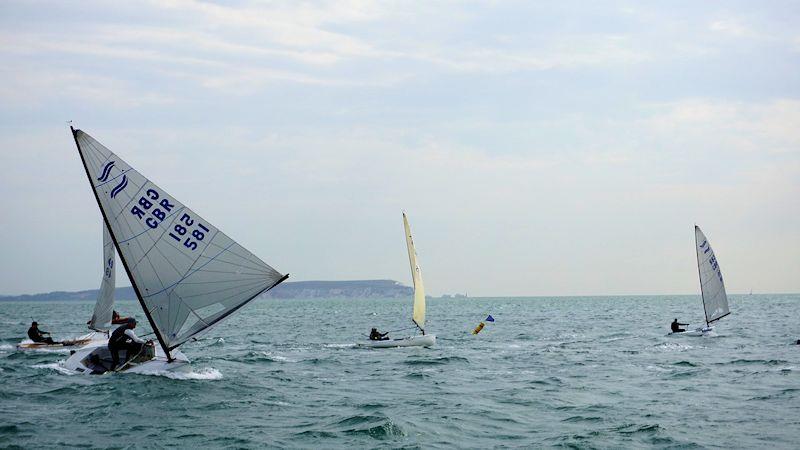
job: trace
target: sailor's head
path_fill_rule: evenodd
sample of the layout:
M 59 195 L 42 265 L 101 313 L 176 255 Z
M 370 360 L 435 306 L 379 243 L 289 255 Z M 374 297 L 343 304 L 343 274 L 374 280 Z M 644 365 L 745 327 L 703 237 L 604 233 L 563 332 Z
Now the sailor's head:
M 675 317 L 674 322 L 677 322 L 679 320 L 676 318 Z
M 31 324 L 32 327 L 38 327 L 38 323 L 35 321 L 34 320 Z
M 135 328 L 137 323 L 137 322 L 134 318 L 130 318 L 129 320 L 128 318 L 127 324 L 129 328 Z
M 372 328 L 371 332 L 372 331 L 373 332 L 377 332 L 377 329 L 376 328 Z

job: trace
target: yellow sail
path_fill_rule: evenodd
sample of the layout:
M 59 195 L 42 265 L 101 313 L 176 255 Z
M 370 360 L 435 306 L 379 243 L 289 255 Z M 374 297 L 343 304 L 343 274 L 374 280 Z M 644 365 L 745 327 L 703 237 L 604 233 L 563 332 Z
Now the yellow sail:
M 418 261 L 408 220 L 405 213 L 403 213 L 403 219 L 409 259 L 414 288 L 414 298 L 412 319 L 415 323 L 424 333 L 426 306 L 425 292 L 421 274 L 421 270 Z

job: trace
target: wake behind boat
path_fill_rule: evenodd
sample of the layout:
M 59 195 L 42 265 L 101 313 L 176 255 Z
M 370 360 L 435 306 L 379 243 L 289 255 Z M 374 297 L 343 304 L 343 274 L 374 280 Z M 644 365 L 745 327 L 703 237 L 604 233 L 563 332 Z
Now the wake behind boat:
M 704 234 L 699 227 L 695 225 L 696 248 L 697 262 L 701 291 L 706 323 L 705 327 L 699 327 L 693 330 L 679 331 L 672 331 L 667 335 L 674 336 L 703 336 L 708 335 L 714 331 L 713 323 L 730 314 L 729 306 L 721 270 L 713 250 Z
M 189 361 L 177 348 L 219 323 L 257 297 L 287 279 L 288 275 L 281 274 L 141 174 L 119 157 L 83 131 L 71 128 L 84 168 L 113 243 L 158 343 L 144 347 L 140 353 L 130 355 L 120 352 L 121 365 L 115 371 L 181 370 Z M 107 364 L 111 356 L 108 345 L 99 344 L 76 351 L 65 363 L 66 368 L 84 373 L 101 373 L 112 368 Z
M 403 220 L 407 246 L 414 288 L 414 300 L 412 312 L 412 321 L 422 334 L 405 338 L 380 340 L 380 339 L 359 342 L 358 345 L 362 347 L 375 348 L 384 348 L 418 346 L 429 347 L 435 345 L 436 339 L 435 335 L 426 334 L 425 329 L 426 307 L 426 300 L 424 286 L 415 248 L 409 224 L 405 213 L 403 213 Z

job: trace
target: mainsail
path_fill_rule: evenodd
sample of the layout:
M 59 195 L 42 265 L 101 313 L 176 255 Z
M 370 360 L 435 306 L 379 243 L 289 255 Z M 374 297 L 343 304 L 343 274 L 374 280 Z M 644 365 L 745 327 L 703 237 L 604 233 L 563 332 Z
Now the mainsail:
M 696 247 L 699 276 L 701 287 L 701 293 L 703 301 L 707 325 L 729 314 L 729 309 L 727 297 L 721 272 L 718 262 L 712 249 L 705 236 L 698 226 L 695 226 Z
M 115 254 L 113 241 L 107 227 L 103 221 L 102 227 L 103 231 L 103 277 L 92 317 L 89 323 L 89 328 L 98 331 L 107 331 L 111 325 L 114 302 L 115 280 Z
M 137 171 L 119 157 L 83 131 L 73 129 L 73 135 L 96 198 L 124 266 L 143 309 L 162 347 L 166 353 L 222 320 L 261 294 L 289 277 L 278 272 Z
M 412 237 L 409 223 L 405 213 L 403 215 L 404 227 L 410 264 L 414 289 L 414 299 L 412 319 L 424 334 L 425 323 L 426 301 L 420 266 L 417 260 L 417 256 Z

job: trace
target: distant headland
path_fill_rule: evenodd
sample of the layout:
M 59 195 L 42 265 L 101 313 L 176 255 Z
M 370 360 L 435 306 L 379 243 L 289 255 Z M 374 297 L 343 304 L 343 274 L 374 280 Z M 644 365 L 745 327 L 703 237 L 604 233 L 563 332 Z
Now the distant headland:
M 351 281 L 308 281 L 284 282 L 266 293 L 262 297 L 283 299 L 300 298 L 394 298 L 409 297 L 413 295 L 413 289 L 393 280 L 355 280 Z M 98 289 L 71 292 L 59 291 L 45 293 L 10 296 L 0 295 L 0 301 L 87 301 L 96 300 L 98 293 Z M 115 295 L 116 300 L 135 300 L 136 296 L 131 286 L 116 288 Z

